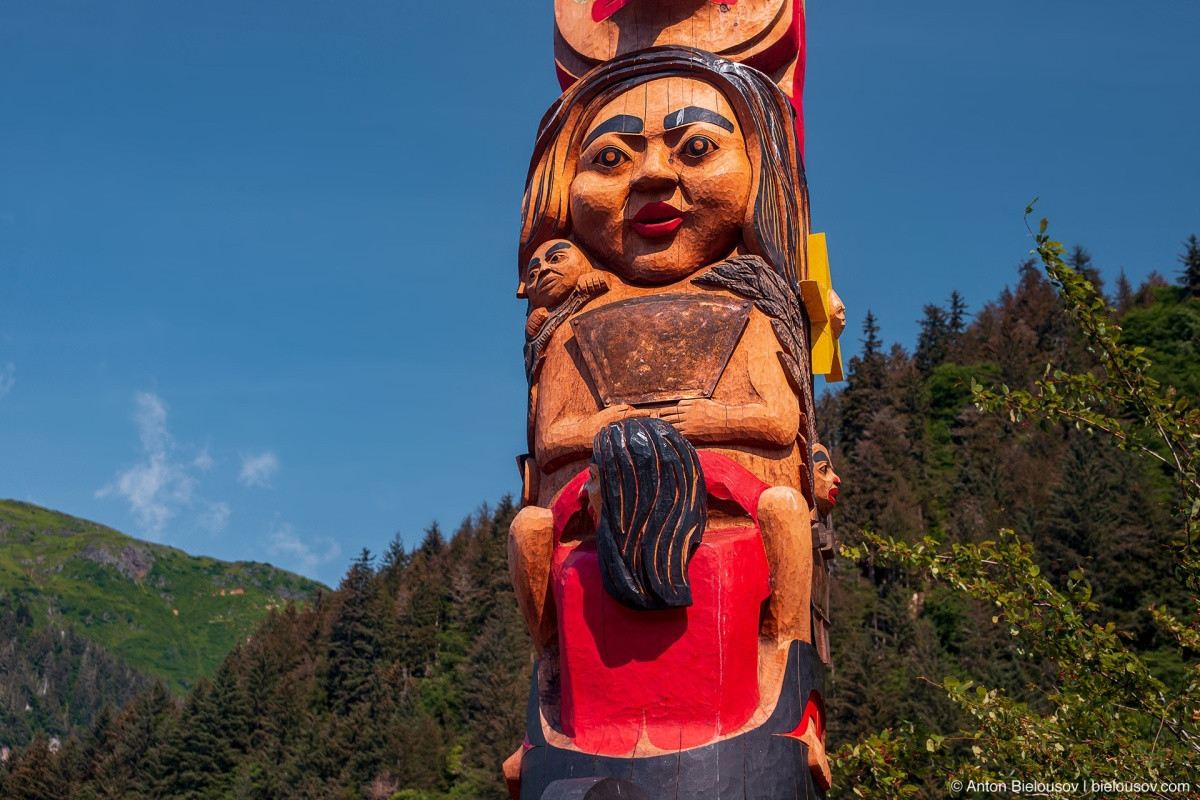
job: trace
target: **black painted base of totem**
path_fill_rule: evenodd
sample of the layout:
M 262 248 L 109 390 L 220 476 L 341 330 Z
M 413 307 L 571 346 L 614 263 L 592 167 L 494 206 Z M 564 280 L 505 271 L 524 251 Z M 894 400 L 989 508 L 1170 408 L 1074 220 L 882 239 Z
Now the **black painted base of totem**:
M 527 737 L 532 747 L 523 755 L 520 800 L 544 800 L 588 797 L 594 782 L 577 779 L 611 777 L 629 781 L 653 800 L 824 800 L 826 793 L 817 787 L 807 765 L 807 746 L 786 734 L 796 731 L 811 689 L 824 692 L 824 668 L 812 644 L 794 641 L 789 654 L 780 700 L 770 718 L 762 726 L 730 739 L 672 754 L 644 757 L 597 756 L 552 746 L 545 741 L 540 724 L 536 667 L 527 714 Z

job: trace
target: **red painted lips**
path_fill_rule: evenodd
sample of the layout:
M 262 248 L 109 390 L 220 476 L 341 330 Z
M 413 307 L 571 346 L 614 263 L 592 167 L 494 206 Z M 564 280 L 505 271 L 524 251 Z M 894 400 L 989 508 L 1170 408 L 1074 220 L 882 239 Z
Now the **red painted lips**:
M 636 232 L 642 236 L 649 238 L 659 238 L 671 235 L 681 226 L 684 220 L 684 213 L 665 202 L 655 202 L 645 206 L 631 219 L 631 225 Z
M 596 0 L 591 11 L 593 21 L 600 22 L 606 19 L 628 3 L 631 0 Z M 711 2 L 727 6 L 731 6 L 736 4 L 737 0 L 711 0 Z
M 629 0 L 597 0 L 592 8 L 592 17 L 593 21 L 598 22 L 605 20 L 629 2 Z

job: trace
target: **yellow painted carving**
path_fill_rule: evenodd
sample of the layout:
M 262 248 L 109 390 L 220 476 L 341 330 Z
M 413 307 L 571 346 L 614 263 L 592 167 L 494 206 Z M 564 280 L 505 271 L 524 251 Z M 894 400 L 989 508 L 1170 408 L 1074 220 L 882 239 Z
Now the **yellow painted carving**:
M 836 314 L 836 309 L 832 308 L 833 301 L 831 277 L 825 233 L 814 233 L 809 235 L 807 244 L 808 266 L 808 279 L 800 281 L 801 297 L 810 319 L 810 340 L 813 374 L 824 374 L 829 382 L 840 382 L 844 378 L 839 344 L 831 317 Z

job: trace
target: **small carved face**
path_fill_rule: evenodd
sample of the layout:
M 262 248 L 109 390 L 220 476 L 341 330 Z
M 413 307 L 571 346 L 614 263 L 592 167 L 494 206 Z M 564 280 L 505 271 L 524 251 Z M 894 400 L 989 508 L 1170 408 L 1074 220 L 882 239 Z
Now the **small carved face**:
M 569 198 L 572 227 L 578 240 L 610 270 L 631 281 L 660 285 L 677 281 L 729 255 L 740 241 L 753 180 L 744 137 L 729 101 L 714 87 L 695 78 L 660 78 L 633 88 L 601 108 L 587 128 Z
M 823 516 L 830 514 L 836 504 L 840 481 L 839 477 L 834 471 L 828 450 L 822 445 L 818 444 L 813 447 L 813 462 L 815 482 L 815 499 L 818 512 Z
M 526 279 L 526 291 L 533 307 L 554 307 L 563 302 L 575 287 L 580 277 L 591 269 L 589 261 L 580 249 L 563 239 L 553 239 L 538 248 L 528 265 Z

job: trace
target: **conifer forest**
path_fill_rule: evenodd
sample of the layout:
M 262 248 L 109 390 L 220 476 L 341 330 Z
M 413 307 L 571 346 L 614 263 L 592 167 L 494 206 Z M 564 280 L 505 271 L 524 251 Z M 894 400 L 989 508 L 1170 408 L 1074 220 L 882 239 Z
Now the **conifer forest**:
M 833 797 L 947 797 L 950 778 L 1134 775 L 1200 785 L 1200 646 L 1195 525 L 1200 512 L 1196 481 L 1200 388 L 1200 239 L 1185 240 L 1177 264 L 1164 264 L 1137 288 L 1120 275 L 1106 285 L 1085 248 L 1062 249 L 1042 229 L 1035 258 L 1016 266 L 1009 289 L 987 301 L 954 293 L 925 305 L 914 349 L 891 345 L 868 309 L 850 309 L 861 324 L 861 350 L 847 365 L 847 382 L 818 398 L 817 425 L 843 483 L 834 521 L 840 547 L 832 583 L 833 663 L 827 688 L 829 749 L 835 768 Z M 0 594 L 0 743 L 11 748 L 0 768 L 0 799 L 181 798 L 428 800 L 507 797 L 499 766 L 522 742 L 533 653 L 510 586 L 505 546 L 515 501 L 502 497 L 447 534 L 434 522 L 414 548 L 397 538 L 387 552 L 356 557 L 336 590 L 274 613 L 183 697 L 70 633 L 49 635 L 14 598 Z M 23 686 L 32 686 L 43 716 L 29 717 Z

